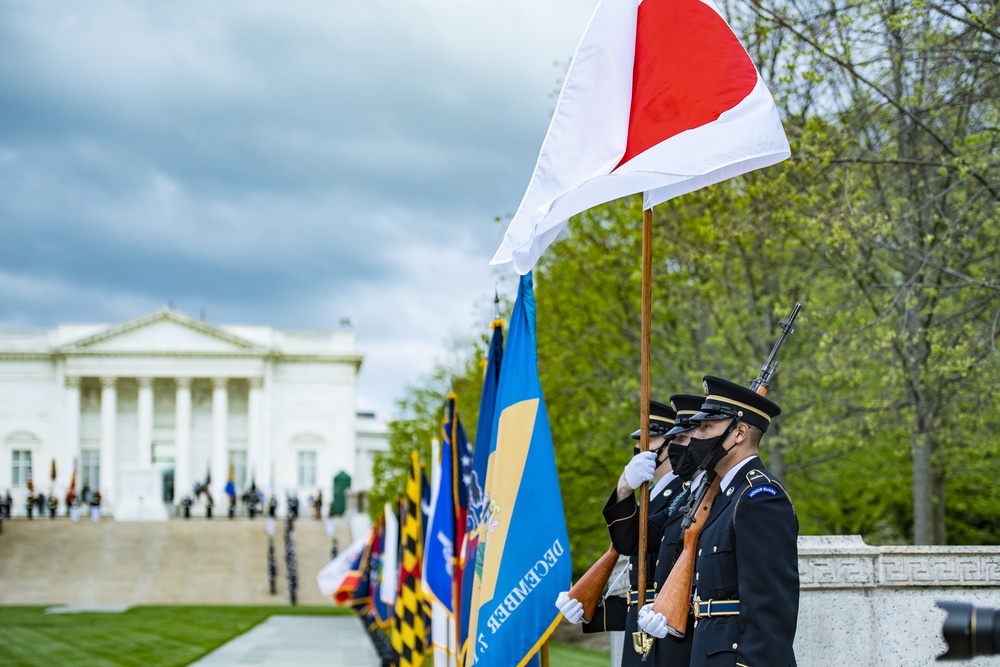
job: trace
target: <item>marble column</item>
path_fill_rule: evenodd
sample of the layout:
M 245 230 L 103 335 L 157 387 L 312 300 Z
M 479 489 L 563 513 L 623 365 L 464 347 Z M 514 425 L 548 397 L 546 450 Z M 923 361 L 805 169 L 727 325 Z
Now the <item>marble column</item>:
M 264 489 L 266 494 L 270 495 L 278 493 L 276 486 L 276 473 L 273 448 L 271 437 L 273 430 L 273 400 L 274 373 L 273 362 L 269 359 L 265 359 L 262 396 L 261 432 L 259 438 L 259 444 L 261 453 L 259 466 L 262 471 L 262 478 L 260 482 Z
M 175 452 L 174 475 L 175 503 L 180 503 L 184 496 L 193 494 L 193 482 L 191 464 L 191 383 L 190 378 L 176 378 L 175 424 Z
M 247 440 L 248 458 L 247 467 L 252 479 L 257 485 L 261 490 L 267 482 L 267 471 L 261 449 L 262 407 L 262 394 L 263 380 L 259 377 L 249 377 L 248 410 L 248 431 Z
M 116 436 L 117 404 L 116 377 L 103 377 L 100 379 L 102 388 L 101 398 L 100 439 L 100 487 L 103 503 L 113 505 L 115 501 L 116 485 Z
M 152 466 L 153 401 L 153 378 L 141 377 L 138 381 L 138 401 L 137 412 L 138 451 L 137 462 L 139 466 Z
M 65 433 L 66 440 L 64 450 L 69 455 L 68 480 L 72 478 L 73 466 L 79 467 L 81 454 L 80 426 L 81 410 L 80 377 L 66 376 L 65 381 L 66 412 L 65 417 L 66 428 Z M 79 495 L 81 489 L 78 478 L 76 491 Z
M 212 412 L 212 438 L 211 493 L 221 514 L 226 504 L 226 496 L 224 490 L 228 477 L 228 435 L 227 431 L 228 413 L 228 405 L 227 378 L 213 378 L 212 383 L 213 389 Z

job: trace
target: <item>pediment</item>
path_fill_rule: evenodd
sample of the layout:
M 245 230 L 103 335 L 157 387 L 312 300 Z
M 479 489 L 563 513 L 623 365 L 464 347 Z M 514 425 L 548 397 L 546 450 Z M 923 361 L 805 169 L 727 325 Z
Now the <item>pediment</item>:
M 67 344 L 63 348 L 64 353 L 149 354 L 242 354 L 264 353 L 263 348 L 247 340 L 216 327 L 188 317 L 169 309 L 163 309 L 151 314 L 120 324 L 110 326 L 103 330 Z

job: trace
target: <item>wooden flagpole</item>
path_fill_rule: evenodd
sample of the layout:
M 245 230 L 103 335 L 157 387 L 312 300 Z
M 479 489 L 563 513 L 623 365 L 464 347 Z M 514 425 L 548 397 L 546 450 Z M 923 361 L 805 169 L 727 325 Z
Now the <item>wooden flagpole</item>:
M 446 643 L 448 647 L 448 664 L 458 664 L 460 625 L 460 609 L 461 593 L 458 585 L 459 559 L 458 555 L 461 545 L 457 543 L 459 513 L 458 498 L 459 458 L 457 450 L 457 426 L 458 420 L 457 395 L 452 393 L 451 418 L 452 482 L 453 541 L 452 570 L 452 602 L 453 618 L 447 633 Z M 452 646 L 452 630 L 454 630 L 454 646 Z M 452 653 L 454 649 L 454 662 L 452 662 Z
M 651 304 L 652 280 L 652 209 L 643 209 L 642 243 L 641 332 L 640 373 L 640 433 L 639 448 L 641 452 L 649 451 L 650 374 Z M 648 506 L 649 499 L 648 481 L 640 486 L 639 495 L 638 571 L 637 575 L 638 603 L 640 607 L 645 604 L 645 593 L 647 586 L 647 574 L 646 570 L 647 558 Z

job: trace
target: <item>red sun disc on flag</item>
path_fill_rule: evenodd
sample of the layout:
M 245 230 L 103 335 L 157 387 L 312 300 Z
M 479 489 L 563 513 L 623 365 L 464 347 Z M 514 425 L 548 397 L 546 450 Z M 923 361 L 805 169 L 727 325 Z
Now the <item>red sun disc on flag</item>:
M 616 169 L 641 153 L 678 134 L 714 122 L 722 113 L 736 107 L 756 86 L 757 74 L 754 65 L 732 30 L 715 10 L 700 0 L 643 0 L 638 9 L 635 56 L 628 136 L 625 154 Z

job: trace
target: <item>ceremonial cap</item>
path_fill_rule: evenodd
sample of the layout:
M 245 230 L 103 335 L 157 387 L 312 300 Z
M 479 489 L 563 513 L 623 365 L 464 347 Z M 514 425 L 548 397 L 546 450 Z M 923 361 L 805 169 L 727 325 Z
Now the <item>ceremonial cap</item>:
M 692 416 L 699 412 L 704 401 L 704 396 L 699 395 L 677 394 L 670 397 L 670 403 L 676 414 L 674 425 L 667 433 L 667 435 L 675 435 L 694 428 L 697 425 L 691 421 Z
M 649 431 L 651 436 L 663 435 L 673 427 L 675 418 L 675 410 L 670 406 L 660 402 L 650 400 Z M 641 429 L 632 433 L 630 437 L 633 439 L 640 439 Z
M 766 431 L 772 419 L 780 414 L 780 407 L 772 401 L 746 387 L 715 376 L 704 376 L 705 396 L 699 412 L 691 417 L 691 421 L 698 422 L 738 417 L 744 422 Z

